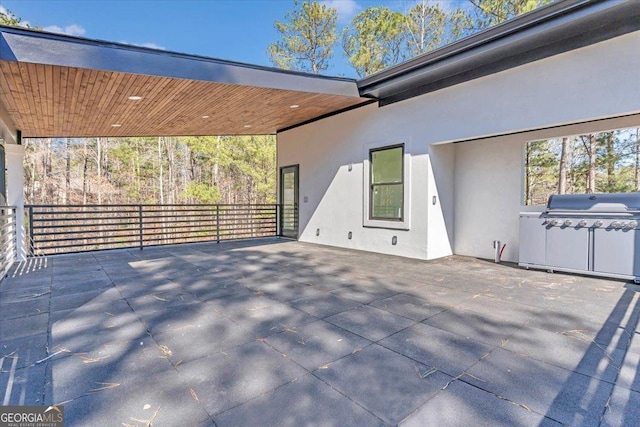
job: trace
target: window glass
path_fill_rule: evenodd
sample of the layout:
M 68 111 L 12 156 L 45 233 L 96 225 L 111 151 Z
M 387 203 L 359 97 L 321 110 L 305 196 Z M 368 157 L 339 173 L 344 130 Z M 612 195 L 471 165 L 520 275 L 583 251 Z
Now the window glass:
M 377 218 L 402 219 L 403 191 L 403 184 L 395 184 L 393 185 L 375 185 L 372 193 L 372 217 Z
M 374 151 L 371 154 L 372 180 L 372 184 L 402 182 L 402 155 L 403 147 L 397 147 L 393 148 Z
M 395 146 L 393 147 L 371 150 L 370 155 L 371 172 L 370 177 L 370 184 L 369 211 L 371 219 L 402 221 L 404 214 L 403 154 L 404 150 L 404 146 Z

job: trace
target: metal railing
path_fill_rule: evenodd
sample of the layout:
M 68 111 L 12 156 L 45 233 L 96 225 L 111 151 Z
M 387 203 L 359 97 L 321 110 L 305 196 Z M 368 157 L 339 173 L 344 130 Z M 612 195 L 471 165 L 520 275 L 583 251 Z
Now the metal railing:
M 182 243 L 188 243 L 274 236 L 278 235 L 278 217 L 280 209 L 277 204 L 245 205 L 139 205 L 122 204 L 118 205 L 26 205 L 25 210 L 28 216 L 29 248 L 29 255 L 43 255 L 120 248 L 130 248 Z
M 16 208 L 12 206 L 0 206 L 0 272 L 3 278 L 16 259 L 17 251 L 17 243 L 16 238 L 17 234 L 16 225 Z

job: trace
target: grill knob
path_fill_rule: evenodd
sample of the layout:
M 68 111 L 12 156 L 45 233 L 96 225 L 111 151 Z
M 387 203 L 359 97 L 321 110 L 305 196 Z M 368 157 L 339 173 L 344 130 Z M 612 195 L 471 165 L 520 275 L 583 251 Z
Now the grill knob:
M 554 226 L 556 226 L 558 224 L 558 220 L 556 219 L 553 219 L 549 220 L 549 225 Z
M 638 221 L 633 220 L 628 223 L 628 227 L 632 229 L 634 229 L 638 227 Z
M 572 220 L 568 219 L 564 221 L 564 226 L 568 226 L 567 227 L 572 225 Z
M 587 221 L 585 220 L 581 220 L 578 224 L 579 227 L 586 227 L 587 225 Z
M 593 227 L 601 227 L 603 224 L 603 222 L 599 220 L 596 220 L 593 225 L 595 226 Z
M 620 229 L 622 226 L 622 224 L 618 221 L 614 221 L 610 224 L 612 228 L 616 229 Z

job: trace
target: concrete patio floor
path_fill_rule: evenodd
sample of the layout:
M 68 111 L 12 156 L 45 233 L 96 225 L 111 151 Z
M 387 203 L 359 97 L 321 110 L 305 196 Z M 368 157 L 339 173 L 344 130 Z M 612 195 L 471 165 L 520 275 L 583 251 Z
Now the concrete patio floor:
M 640 418 L 640 318 L 639 287 L 630 283 L 534 271 L 459 256 L 427 262 L 279 240 L 261 240 L 110 251 L 39 258 L 15 267 L 0 285 L 0 404 L 64 404 L 67 426 L 149 425 L 158 426 L 348 426 L 402 425 L 407 426 L 615 426 L 637 425 Z

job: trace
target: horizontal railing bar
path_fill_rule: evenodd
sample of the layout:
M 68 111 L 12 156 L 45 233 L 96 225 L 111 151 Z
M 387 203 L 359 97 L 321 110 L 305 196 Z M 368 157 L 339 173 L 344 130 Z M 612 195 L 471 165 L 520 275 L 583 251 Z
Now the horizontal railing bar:
M 100 245 L 113 245 L 132 244 L 136 247 L 139 242 L 137 239 L 133 240 L 126 240 L 110 242 L 102 242 L 104 243 L 96 242 L 80 242 L 79 239 L 72 239 L 78 243 L 59 245 L 47 245 L 38 249 L 51 249 L 69 247 L 93 246 Z M 47 243 L 56 243 L 59 241 L 48 241 Z
M 66 249 L 76 248 L 84 248 L 88 247 L 99 246 L 95 244 L 70 244 L 72 245 L 67 245 L 49 246 L 41 248 L 38 248 L 38 252 L 44 255 L 58 254 L 65 253 L 70 253 Z M 138 247 L 138 241 L 128 241 L 121 244 L 111 243 L 100 245 L 102 249 L 85 249 L 81 251 L 93 251 L 107 249 L 130 249 Z M 55 252 L 59 249 L 65 249 L 65 251 L 63 252 Z
M 13 239 L 9 239 L 11 240 L 6 240 L 1 243 L 0 244 L 0 248 L 1 246 L 4 250 L 5 249 L 8 247 L 9 247 L 13 248 L 14 244 L 14 243 Z
M 196 243 L 216 242 L 218 240 L 214 238 L 212 239 L 206 239 L 202 239 L 196 240 L 192 242 L 174 243 L 175 242 L 159 243 L 155 243 L 147 245 L 146 247 L 163 246 L 179 244 Z M 253 239 L 268 237 L 274 236 L 272 235 L 260 235 L 258 236 L 249 236 L 230 238 L 222 239 L 221 237 L 220 241 L 246 240 Z
M 200 229 L 206 225 L 203 224 L 199 226 L 187 225 L 176 225 L 169 227 L 163 227 L 159 226 L 153 227 L 143 227 L 143 231 L 166 230 L 166 233 L 171 233 L 175 229 L 193 229 L 195 230 Z M 265 222 L 262 222 L 254 224 L 258 225 L 267 225 L 272 224 Z M 215 220 L 211 223 L 215 224 Z M 275 225 L 275 221 L 271 222 Z M 228 225 L 231 226 L 231 224 Z
M 124 237 L 128 235 L 121 234 L 116 236 L 93 236 L 94 233 L 115 232 L 137 231 L 137 229 L 131 228 L 127 229 L 115 229 L 97 230 L 91 233 L 84 231 L 69 231 L 59 232 L 33 233 L 34 237 L 43 236 L 60 235 L 79 234 L 83 233 L 88 236 L 81 239 L 91 239 L 115 237 Z M 180 226 L 176 227 L 172 227 L 165 233 L 153 233 L 153 235 L 178 233 L 182 234 L 187 233 L 194 233 L 215 230 L 215 228 L 211 229 L 205 229 L 188 226 Z M 236 227 L 220 228 L 221 233 L 223 231 L 262 229 L 270 229 L 277 223 L 275 222 L 255 224 L 255 226 L 241 227 Z M 144 228 L 145 231 L 156 230 L 162 230 L 164 227 L 152 227 L 148 228 Z M 183 231 L 172 231 L 176 229 L 188 229 Z M 57 239 L 48 239 L 45 241 L 53 241 Z M 70 238 L 74 240 L 78 238 Z M 135 234 L 136 237 L 139 234 Z
M 40 216 L 47 215 L 55 215 L 76 216 L 80 216 L 101 215 L 110 214 L 114 215 L 129 214 L 137 214 L 139 210 L 134 210 L 130 211 L 95 211 L 73 212 L 62 212 L 58 211 L 50 212 L 32 212 L 35 214 L 42 215 Z
M 220 235 L 220 240 L 231 240 L 239 238 L 260 237 L 266 237 L 273 236 L 273 233 L 257 233 L 253 235 L 249 233 L 240 233 L 232 235 Z M 145 242 L 148 243 L 163 241 L 167 242 L 182 239 L 179 237 L 168 237 L 166 238 L 162 238 L 146 239 Z M 198 236 L 194 236 L 193 240 L 217 241 L 216 235 L 207 234 L 207 235 Z
M 274 210 L 276 206 L 272 205 L 189 205 L 172 207 L 156 206 L 155 205 L 148 207 L 142 205 L 143 211 L 146 212 L 163 212 L 202 211 L 216 211 L 216 209 L 225 210 Z
M 195 224 L 191 223 L 186 223 L 183 225 L 178 225 L 174 223 L 170 224 L 160 225 L 157 223 L 153 223 L 153 226 L 149 226 L 149 224 L 145 224 L 143 228 L 144 231 L 151 230 L 166 230 L 166 232 L 171 232 L 172 229 L 182 229 L 186 228 L 191 229 L 196 229 L 200 228 L 205 227 L 215 226 L 216 221 L 211 221 L 211 222 Z M 232 227 L 238 225 L 247 225 L 248 223 L 235 222 L 233 223 L 228 223 L 220 224 L 220 227 Z M 258 221 L 250 222 L 256 225 L 271 224 L 275 224 L 276 222 L 272 220 L 270 221 Z
M 30 216 L 29 222 L 32 245 L 31 253 L 50 254 L 68 252 L 80 252 L 104 249 L 130 248 L 179 243 L 231 240 L 276 236 L 279 228 L 278 216 L 282 215 L 286 223 L 297 221 L 297 210 L 274 204 L 190 204 L 157 205 L 153 204 L 118 204 L 114 205 L 25 205 Z M 9 237 L 15 225 L 7 225 L 5 234 Z M 15 218 L 15 215 L 0 215 L 0 219 Z M 0 227 L 0 248 L 4 228 Z
M 138 237 L 138 233 L 134 234 L 131 234 L 115 236 L 93 237 L 80 238 L 76 237 L 70 238 L 43 239 L 37 241 L 44 244 L 51 243 L 75 241 L 83 240 L 81 241 L 87 241 L 87 244 L 100 244 L 119 243 L 116 241 L 112 241 L 108 239 L 125 239 L 133 237 Z
M 15 251 L 15 245 L 13 240 L 8 240 L 4 242 L 2 242 L 2 244 L 0 246 L 2 249 L 2 251 L 3 253 L 9 249 L 13 251 L 14 249 Z
M 65 222 L 74 221 L 94 221 L 111 220 L 120 218 L 128 220 L 137 218 L 137 212 L 136 215 L 128 216 L 124 216 L 116 217 L 118 216 L 104 217 L 77 217 L 55 218 L 34 218 L 33 222 L 47 222 L 51 223 L 61 221 Z
M 114 222 L 110 223 L 88 224 L 83 223 L 79 224 L 60 224 L 42 225 L 38 225 L 33 227 L 34 230 L 38 229 L 61 228 L 76 228 L 89 227 L 93 228 L 97 225 L 104 226 L 117 226 L 121 225 L 126 226 L 131 225 L 137 227 L 139 226 L 139 221 L 133 222 Z
M 258 230 L 271 229 L 275 227 L 275 224 L 265 224 L 265 225 L 253 227 L 250 226 L 246 227 L 237 227 L 221 228 L 219 229 L 220 233 L 230 233 L 234 232 L 238 230 L 244 231 L 245 230 Z M 145 234 L 151 236 L 164 235 L 194 233 L 215 232 L 216 228 L 211 228 L 205 229 L 201 228 L 201 229 L 182 230 L 174 231 L 176 232 L 170 231 L 166 233 L 147 233 Z
M 215 211 L 205 214 L 200 213 L 196 214 L 184 215 L 184 212 L 179 212 L 173 211 L 165 212 L 161 214 L 158 212 L 154 212 L 153 211 L 154 215 L 149 215 L 149 212 L 143 212 L 143 218 L 172 218 L 195 217 L 213 217 L 217 216 Z M 219 216 L 228 216 L 241 215 L 245 216 L 250 215 L 267 215 L 269 214 L 274 215 L 276 210 L 270 211 L 219 211 Z
M 2 229 L 4 230 L 0 231 L 0 239 L 7 237 L 5 236 L 9 236 L 13 239 L 15 236 L 15 229 L 13 230 L 8 230 Z
M 122 215 L 128 216 L 139 214 L 139 210 L 121 211 L 110 210 L 108 211 L 103 210 L 101 211 L 65 212 L 34 212 L 34 217 L 36 213 L 39 217 L 47 217 L 42 220 L 51 220 L 58 216 L 63 215 L 74 218 L 93 217 L 97 215 L 105 215 L 112 214 L 109 216 Z M 216 216 L 216 210 L 208 211 L 201 210 L 195 211 L 171 211 L 143 211 L 143 216 L 148 218 L 182 217 L 186 216 L 191 217 L 199 217 Z M 259 209 L 257 210 L 219 210 L 218 215 L 272 215 L 276 213 L 276 209 Z
M 89 231 L 81 230 L 74 230 L 47 232 L 37 232 L 39 233 L 34 232 L 33 235 L 34 237 L 41 236 L 66 235 L 84 234 L 85 235 L 93 235 L 97 233 L 115 233 L 135 231 L 137 232 L 139 230 L 136 228 L 124 228 L 120 229 L 102 229 Z
M 77 247 L 93 246 L 97 245 L 94 243 L 90 243 L 88 244 L 65 245 L 53 246 L 48 246 L 44 248 L 38 248 L 39 252 L 44 255 L 50 255 L 58 253 L 69 253 L 68 251 L 64 252 L 56 252 L 50 250 L 59 249 L 65 249 Z M 133 241 L 127 241 L 119 243 L 108 243 L 104 245 L 109 247 L 102 248 L 102 250 L 123 249 L 129 249 L 138 248 L 138 240 Z M 245 235 L 241 237 L 235 236 L 220 236 L 220 241 L 238 240 L 242 240 L 267 237 L 276 235 L 273 233 L 250 236 Z M 184 244 L 196 242 L 214 242 L 217 240 L 212 236 L 201 236 L 190 242 L 179 242 L 178 244 Z M 177 239 L 164 239 L 167 240 L 172 240 L 171 242 L 165 243 L 158 243 L 146 245 L 148 247 L 170 245 L 176 244 L 173 240 Z M 72 252 L 90 252 L 95 250 L 89 249 L 87 250 L 78 250 Z M 123 246 L 123 244 L 131 244 L 129 245 Z
M 138 236 L 138 232 L 134 234 L 123 234 L 104 236 L 87 235 L 86 237 L 76 237 L 47 239 L 39 239 L 38 242 L 52 242 L 59 241 L 82 240 L 112 239 L 117 238 Z M 147 236 L 158 236 L 167 235 L 203 233 L 215 232 L 215 228 L 211 229 L 194 229 L 179 231 L 170 231 L 166 233 L 148 233 Z M 253 230 L 257 231 L 264 230 L 272 230 L 274 224 L 269 224 L 259 227 L 244 227 L 236 228 L 220 229 L 220 232 L 234 233 L 237 231 L 249 231 Z M 59 235 L 72 234 L 70 233 L 41 233 L 39 234 L 34 234 L 35 237 L 42 236 L 48 236 L 57 234 Z M 117 230 L 120 231 L 138 231 L 130 229 L 131 230 Z
M 32 222 L 45 222 L 68 221 L 74 221 L 85 220 L 90 221 L 113 220 L 115 216 L 97 217 L 87 217 L 79 215 L 63 218 L 34 218 Z M 215 218 L 215 212 L 210 215 L 203 215 L 199 214 L 195 215 L 145 215 L 143 211 L 143 223 L 145 219 L 156 219 L 189 218 Z M 260 215 L 273 216 L 268 213 L 275 215 L 275 211 L 255 213 L 252 215 L 246 215 L 242 213 L 223 212 L 218 215 L 221 218 L 229 217 L 244 218 L 249 218 Z M 122 219 L 138 219 L 138 211 L 119 212 L 124 213 L 131 214 L 133 215 L 127 215 Z M 115 214 L 118 212 L 108 212 Z M 56 213 L 60 215 L 65 213 Z
M 163 205 L 155 204 L 110 204 L 106 205 L 104 204 L 88 204 L 84 205 L 80 204 L 58 204 L 60 205 L 52 204 L 49 205 L 45 204 L 31 204 L 23 206 L 26 208 L 55 208 L 59 209 L 70 208 L 87 208 L 112 206 L 115 207 L 156 207 L 154 208 L 163 207 L 215 207 L 217 206 L 224 207 L 228 206 L 233 207 L 248 207 L 275 206 L 277 204 L 263 203 L 261 204 L 161 204 Z M 15 209 L 15 207 L 4 207 L 9 208 Z
M 166 224 L 171 225 L 169 224 L 184 223 L 205 223 L 216 222 L 216 217 L 206 219 L 193 220 L 185 219 L 181 220 L 163 221 L 143 221 L 143 225 L 158 224 Z M 270 219 L 274 220 L 276 219 L 271 217 L 257 218 L 252 218 L 242 217 L 232 218 L 228 217 L 226 218 L 221 215 L 220 217 L 220 221 L 249 220 L 259 220 Z
M 154 234 L 148 235 L 143 238 L 144 241 L 170 239 L 184 239 L 186 234 L 192 237 L 202 237 L 196 235 L 200 234 L 203 236 L 216 236 L 216 229 L 207 229 L 209 230 L 187 231 L 178 231 L 174 233 L 166 234 Z M 251 234 L 252 230 L 256 234 L 267 233 L 265 232 L 275 231 L 274 227 L 260 229 L 253 229 L 249 228 L 241 229 L 237 229 L 232 232 L 222 234 L 226 230 L 221 230 L 220 236 L 226 235 Z

